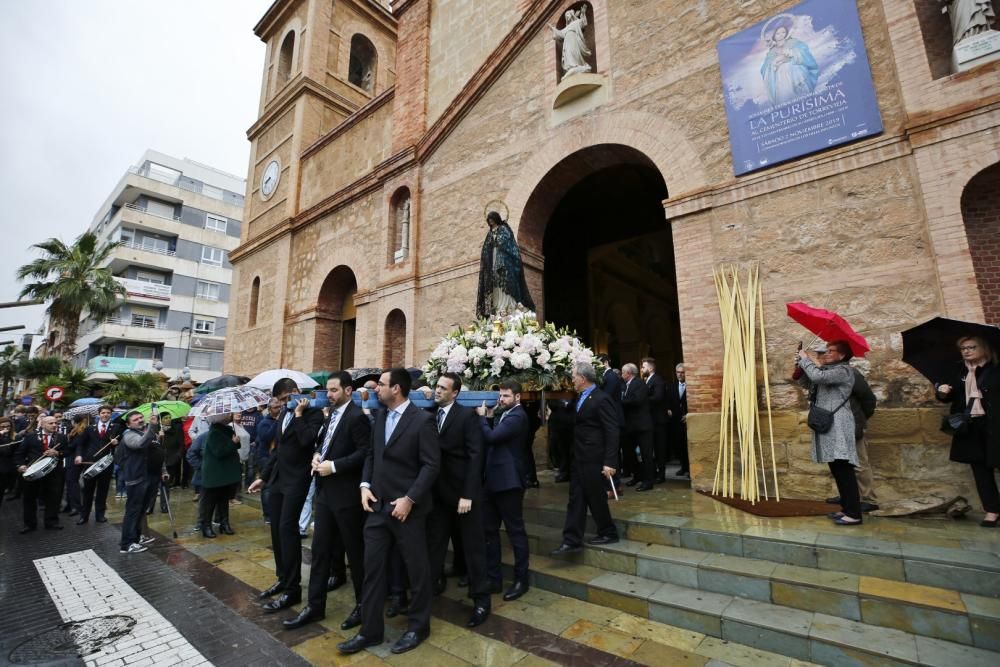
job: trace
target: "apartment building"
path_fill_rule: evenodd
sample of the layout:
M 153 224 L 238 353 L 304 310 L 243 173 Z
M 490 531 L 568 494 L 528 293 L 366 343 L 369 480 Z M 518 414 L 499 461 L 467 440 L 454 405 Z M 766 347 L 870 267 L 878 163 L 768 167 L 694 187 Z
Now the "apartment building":
M 246 180 L 188 159 L 179 159 L 148 149 L 136 165 L 128 169 L 99 210 L 90 228 L 103 241 L 121 242 L 108 260 L 114 276 L 126 289 L 112 317 L 98 322 L 88 316 L 82 324 L 74 358 L 76 366 L 88 368 L 90 379 L 110 379 L 115 374 L 157 369 L 170 377 L 181 376 L 187 368 L 193 380 L 202 381 L 221 374 L 233 272 L 228 255 L 239 243 Z

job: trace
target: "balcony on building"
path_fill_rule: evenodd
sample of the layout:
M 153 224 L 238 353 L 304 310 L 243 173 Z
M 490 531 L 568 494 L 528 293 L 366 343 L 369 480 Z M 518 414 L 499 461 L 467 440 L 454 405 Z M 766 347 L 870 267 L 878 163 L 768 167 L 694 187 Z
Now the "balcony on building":
M 172 292 L 172 286 L 161 281 L 146 279 L 135 279 L 116 275 L 115 281 L 122 285 L 126 291 L 125 295 L 119 294 L 117 298 L 118 302 L 125 302 L 149 305 L 161 306 L 169 304 Z M 144 272 L 139 271 L 140 276 Z

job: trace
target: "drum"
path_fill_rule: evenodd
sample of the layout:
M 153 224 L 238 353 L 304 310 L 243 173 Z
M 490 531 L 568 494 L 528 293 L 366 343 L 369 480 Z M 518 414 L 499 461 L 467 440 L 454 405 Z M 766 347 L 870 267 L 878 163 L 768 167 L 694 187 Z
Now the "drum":
M 23 474 L 23 478 L 28 481 L 38 481 L 53 471 L 59 465 L 59 459 L 56 457 L 44 457 L 31 464 Z
M 88 480 L 95 478 L 113 465 L 113 454 L 107 454 L 100 459 L 89 466 L 81 475 L 82 479 Z

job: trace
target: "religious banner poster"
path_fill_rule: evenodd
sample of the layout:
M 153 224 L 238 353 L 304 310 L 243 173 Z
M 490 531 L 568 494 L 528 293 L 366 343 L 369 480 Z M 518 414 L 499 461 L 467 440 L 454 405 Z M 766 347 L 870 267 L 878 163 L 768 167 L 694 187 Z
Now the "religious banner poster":
M 883 129 L 855 0 L 805 0 L 794 7 L 720 41 L 717 46 L 719 56 L 734 167 L 737 176 L 822 150 L 881 133 Z

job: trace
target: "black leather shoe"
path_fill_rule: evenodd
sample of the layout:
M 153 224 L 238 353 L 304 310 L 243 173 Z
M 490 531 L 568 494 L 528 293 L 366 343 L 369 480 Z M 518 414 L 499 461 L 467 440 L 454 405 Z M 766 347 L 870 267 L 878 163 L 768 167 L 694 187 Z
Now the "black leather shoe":
M 837 497 L 833 497 L 825 499 L 826 504 L 840 505 L 841 503 L 841 498 L 842 497 L 838 496 Z
M 527 582 L 521 581 L 515 581 L 509 589 L 504 593 L 503 598 L 506 601 L 512 601 L 517 599 L 524 595 L 529 589 Z
M 503 591 L 502 582 L 498 581 L 499 582 L 491 582 L 489 589 L 490 594 L 499 594 Z
M 649 484 L 643 483 L 636 487 L 636 492 L 643 492 L 653 490 L 654 487 L 653 484 Z
M 103 516 L 95 517 L 95 521 L 98 523 L 105 523 L 107 522 L 107 518 Z
M 436 596 L 442 594 L 446 589 L 446 581 L 445 577 L 441 576 L 433 580 L 432 585 L 432 594 Z
M 357 604 L 349 616 L 344 620 L 340 626 L 341 630 L 347 630 L 358 626 L 362 624 L 361 609 L 361 605 Z
M 476 627 L 484 623 L 489 616 L 490 612 L 488 608 L 477 606 L 466 625 L 471 628 Z
M 389 605 L 385 612 L 385 616 L 388 618 L 392 618 L 401 614 L 401 613 L 405 613 L 405 609 L 408 605 L 408 602 L 405 596 L 389 596 Z
M 210 523 L 209 525 L 203 526 L 201 530 L 202 536 L 206 538 L 216 538 L 217 536 L 212 527 Z
M 460 588 L 466 588 L 469 584 L 469 580 L 467 575 L 463 575 L 458 578 L 457 585 Z
M 220 533 L 228 535 L 235 535 L 235 531 L 234 531 L 231 526 L 228 522 L 224 522 L 220 524 L 219 531 Z
M 619 542 L 619 537 L 601 536 L 597 536 L 587 541 L 588 544 L 593 545 L 602 545 L 613 544 Z
M 265 613 L 273 613 L 290 607 L 301 602 L 301 595 L 294 596 L 287 594 L 282 594 L 280 597 L 265 604 L 262 607 Z
M 534 479 L 528 480 L 527 484 L 529 488 L 536 488 L 534 489 L 540 488 L 540 484 L 538 479 L 536 478 Z
M 399 654 L 407 652 L 418 647 L 429 635 L 429 631 L 416 632 L 418 631 L 406 631 L 400 638 L 390 649 L 393 654 Z
M 556 549 L 550 552 L 550 556 L 558 556 L 578 553 L 582 551 L 582 546 L 578 545 L 575 546 L 563 543 Z
M 555 483 L 562 483 L 569 482 L 570 478 L 569 474 L 561 473 L 558 473 L 554 479 Z
M 282 590 L 283 586 L 282 582 L 278 581 L 271 586 L 267 589 L 258 594 L 258 599 L 263 600 L 273 596 Z
M 74 509 L 70 511 L 69 514 L 70 517 L 77 516 L 79 515 L 79 511 L 78 511 Z
M 657 484 L 662 484 L 666 482 L 666 479 L 664 475 L 659 475 L 655 478 L 654 483 Z
M 346 582 L 346 576 L 341 574 L 334 574 L 328 578 L 327 587 L 327 591 L 330 592 L 334 591 L 343 586 Z
M 325 614 L 319 611 L 315 611 L 307 604 L 299 613 L 296 617 L 283 621 L 282 625 L 286 629 L 290 630 L 299 628 L 311 623 L 325 618 Z
M 638 484 L 641 481 L 637 478 L 634 477 L 625 482 L 625 486 L 632 487 Z
M 89 519 L 87 516 L 81 515 L 79 519 L 75 522 L 77 526 L 78 525 L 83 525 L 88 523 L 88 519 Z
M 37 527 L 22 527 L 24 528 L 20 529 L 19 534 L 26 534 L 34 531 L 37 530 Z
M 876 511 L 880 508 L 877 504 L 864 501 L 860 502 L 860 508 L 862 512 L 866 513 Z
M 342 653 L 347 654 L 357 653 L 366 648 L 383 643 L 383 638 L 372 638 L 357 634 L 351 639 L 337 645 L 338 650 Z

